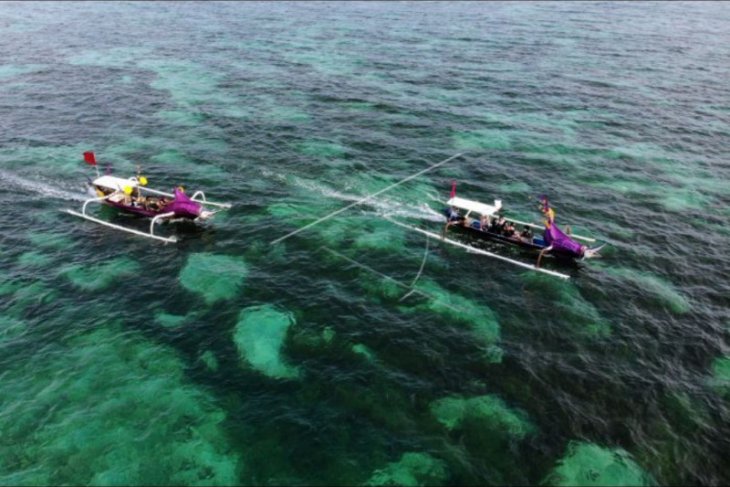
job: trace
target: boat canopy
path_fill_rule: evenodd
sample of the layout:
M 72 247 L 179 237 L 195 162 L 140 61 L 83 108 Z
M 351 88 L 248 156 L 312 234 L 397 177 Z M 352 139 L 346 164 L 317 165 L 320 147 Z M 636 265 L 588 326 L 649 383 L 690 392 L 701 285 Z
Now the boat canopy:
M 494 200 L 494 205 L 487 205 L 479 202 L 458 197 L 454 197 L 448 200 L 447 204 L 451 206 L 471 212 L 473 211 L 479 214 L 491 216 L 502 208 L 501 200 Z
M 93 181 L 93 185 L 102 187 L 110 189 L 117 191 L 122 191 L 125 186 L 136 188 L 138 185 L 136 178 L 120 178 L 108 175 L 103 176 L 99 177 Z

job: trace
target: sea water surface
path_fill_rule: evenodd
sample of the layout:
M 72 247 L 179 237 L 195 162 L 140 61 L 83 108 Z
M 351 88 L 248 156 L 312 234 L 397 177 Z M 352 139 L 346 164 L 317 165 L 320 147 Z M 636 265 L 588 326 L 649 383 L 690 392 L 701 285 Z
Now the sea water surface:
M 730 7 L 727 3 L 631 2 L 274 2 L 2 2 L 0 17 L 0 484 L 271 485 L 728 484 L 730 480 L 730 284 L 730 162 Z M 387 222 L 385 215 L 435 232 L 453 179 L 461 196 L 486 202 L 501 197 L 509 216 L 537 221 L 536 196 L 548 193 L 561 223 L 608 244 L 602 258 L 566 268 L 548 260 L 546 267 L 571 274 L 566 282 L 426 239 Z M 95 150 L 101 170 L 128 177 L 140 166 L 151 187 L 168 190 L 179 184 L 234 206 L 202 226 L 169 224 L 158 231 L 181 237 L 176 245 L 164 245 L 63 214 L 61 208 L 79 209 L 92 168 L 82 162 L 86 150 Z M 462 157 L 272 246 L 269 242 L 459 152 Z M 145 224 L 102 207 L 91 212 L 111 222 L 143 229 Z M 511 258 L 529 259 L 518 251 L 502 249 Z

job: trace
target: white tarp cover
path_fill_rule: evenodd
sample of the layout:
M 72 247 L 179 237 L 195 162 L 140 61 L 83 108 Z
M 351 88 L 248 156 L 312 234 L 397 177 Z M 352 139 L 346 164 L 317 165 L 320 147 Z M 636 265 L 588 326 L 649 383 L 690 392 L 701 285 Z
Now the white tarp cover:
M 94 180 L 93 184 L 99 186 L 119 191 L 123 191 L 124 186 L 129 186 L 133 188 L 137 187 L 139 185 L 135 179 L 129 179 L 119 178 L 107 175 L 98 178 Z
M 475 212 L 482 215 L 491 215 L 498 211 L 501 207 L 501 200 L 494 200 L 495 205 L 488 205 L 478 202 L 457 197 L 455 197 L 448 200 L 447 204 L 457 208 Z

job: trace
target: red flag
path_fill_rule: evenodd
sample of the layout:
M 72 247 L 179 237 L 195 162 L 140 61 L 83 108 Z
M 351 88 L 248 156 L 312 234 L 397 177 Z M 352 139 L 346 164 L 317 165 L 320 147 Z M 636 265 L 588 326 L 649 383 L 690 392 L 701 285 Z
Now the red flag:
M 84 159 L 86 163 L 90 165 L 95 166 L 97 165 L 95 158 L 94 152 L 88 151 L 83 153 Z
M 452 182 L 452 187 L 450 195 L 450 199 L 454 198 L 456 194 L 456 182 L 454 179 Z

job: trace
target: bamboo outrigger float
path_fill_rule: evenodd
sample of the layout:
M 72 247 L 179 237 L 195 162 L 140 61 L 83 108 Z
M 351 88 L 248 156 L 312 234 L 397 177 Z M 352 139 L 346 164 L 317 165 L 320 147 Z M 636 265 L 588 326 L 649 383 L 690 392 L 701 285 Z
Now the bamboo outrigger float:
M 147 183 L 146 177 L 138 175 L 126 179 L 108 175 L 100 176 L 97 168 L 97 178 L 91 181 L 89 189 L 95 196 L 84 202 L 80 212 L 69 209 L 63 210 L 72 215 L 118 230 L 172 244 L 178 240 L 175 236 L 166 237 L 154 234 L 155 224 L 179 219 L 197 221 L 209 220 L 214 214 L 223 209 L 230 208 L 231 204 L 208 201 L 203 191 L 197 191 L 189 198 L 182 187 L 175 188 L 173 194 L 145 187 Z M 151 219 L 149 233 L 139 230 L 111 223 L 87 214 L 87 208 L 90 203 L 99 203 L 116 208 L 126 213 Z M 84 152 L 85 162 L 93 166 L 97 167 L 94 152 Z M 207 210 L 204 206 L 217 207 L 219 210 Z

